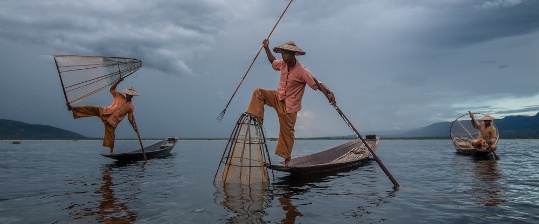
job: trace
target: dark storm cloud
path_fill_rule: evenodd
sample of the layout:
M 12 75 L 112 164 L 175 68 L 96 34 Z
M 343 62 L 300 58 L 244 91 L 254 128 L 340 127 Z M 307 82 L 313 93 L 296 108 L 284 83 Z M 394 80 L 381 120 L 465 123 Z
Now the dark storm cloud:
M 442 47 L 462 47 L 503 38 L 528 34 L 539 31 L 539 1 L 461 1 L 449 8 L 441 7 L 432 9 L 431 17 L 424 26 L 420 28 L 419 33 L 426 34 L 419 41 Z
M 177 134 L 183 137 L 204 137 L 227 136 L 237 117 L 244 112 L 254 87 L 276 89 L 278 73 L 272 70 L 263 52 L 258 58 L 229 106 L 223 123 L 216 123 L 216 117 L 225 106 L 260 47 L 289 1 L 285 0 L 249 0 L 227 1 L 222 0 L 88 1 L 0 0 L 0 70 L 1 104 L 11 106 L 0 109 L 0 118 L 59 126 L 91 136 L 100 136 L 103 128 L 93 120 L 72 120 L 66 110 L 51 54 L 69 54 L 122 56 L 142 59 L 143 67 L 131 78 L 122 83 L 122 87 L 133 85 L 143 95 L 136 99 L 137 121 L 144 135 L 160 136 Z M 294 0 L 270 38 L 271 48 L 293 39 L 307 54 L 298 59 L 320 80 L 332 88 L 339 104 L 353 123 L 362 130 L 389 130 L 422 127 L 441 120 L 450 120 L 470 110 L 502 116 L 520 111 L 529 114 L 536 108 L 534 101 L 539 98 L 537 67 L 539 1 L 525 0 L 441 0 L 437 1 L 409 0 L 350 1 Z M 298 121 L 297 137 L 351 134 L 347 127 L 320 93 L 307 89 Z M 275 114 L 269 112 L 265 126 L 269 136 L 275 136 L 279 129 Z M 111 101 L 108 94 L 104 91 L 84 102 L 93 105 L 105 105 Z M 127 124 L 122 126 L 119 135 L 133 137 Z M 39 114 L 30 110 L 37 106 L 48 109 Z M 18 104 L 9 105 L 14 95 L 21 99 Z
M 54 53 L 69 54 L 124 56 L 140 58 L 144 61 L 145 66 L 168 74 L 193 75 L 193 72 L 186 62 L 195 55 L 209 50 L 208 46 L 215 42 L 212 38 L 224 21 L 219 18 L 219 5 L 211 4 L 204 1 L 102 1 L 81 2 L 75 1 L 25 1 L 18 4 L 5 4 L 0 17 L 0 37 L 23 43 L 47 45 L 54 49 Z

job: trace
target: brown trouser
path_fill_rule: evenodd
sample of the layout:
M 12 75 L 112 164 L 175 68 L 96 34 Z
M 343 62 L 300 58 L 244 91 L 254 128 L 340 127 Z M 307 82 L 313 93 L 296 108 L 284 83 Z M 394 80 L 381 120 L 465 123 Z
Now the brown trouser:
M 269 90 L 260 88 L 256 88 L 253 92 L 252 96 L 247 112 L 254 115 L 259 118 L 264 119 L 264 105 L 268 105 L 274 108 L 278 115 L 280 127 L 279 136 L 276 147 L 275 154 L 286 159 L 290 159 L 294 143 L 294 135 L 295 131 L 294 128 L 296 121 L 297 116 L 297 112 L 291 113 L 286 113 L 285 105 L 284 101 L 278 100 L 277 93 L 275 90 Z
M 72 108 L 73 116 L 75 119 L 83 117 L 89 117 L 96 116 L 100 118 L 103 123 L 105 127 L 105 131 L 103 141 L 103 146 L 110 147 L 111 149 L 114 148 L 115 134 L 115 127 L 108 123 L 107 120 L 110 116 L 110 114 L 103 114 L 104 109 L 103 107 L 89 106 L 78 106 Z

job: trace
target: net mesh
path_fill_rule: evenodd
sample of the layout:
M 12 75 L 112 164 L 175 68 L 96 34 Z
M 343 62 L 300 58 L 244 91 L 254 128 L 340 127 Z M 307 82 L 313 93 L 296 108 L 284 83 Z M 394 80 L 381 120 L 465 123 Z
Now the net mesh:
M 451 137 L 454 144 L 455 148 L 465 149 L 469 148 L 470 149 L 474 147 L 470 144 L 473 140 L 478 138 L 480 134 L 480 131 L 472 126 L 471 121 L 469 114 L 464 114 L 456 119 L 452 124 L 450 131 Z M 482 121 L 477 118 L 484 116 L 484 114 L 476 113 L 474 115 L 479 123 Z M 498 129 L 494 120 L 491 124 L 497 129 Z M 498 138 L 499 140 L 499 132 L 497 132 Z
M 242 115 L 235 128 L 229 143 L 225 149 L 221 162 L 223 166 L 216 174 L 216 181 L 226 183 L 235 183 L 251 185 L 258 185 L 263 186 L 269 182 L 269 178 L 267 169 L 265 165 L 267 163 L 266 160 L 270 158 L 267 154 L 267 149 L 264 136 L 260 125 L 256 122 L 248 115 Z
M 79 102 L 99 92 L 112 84 L 121 77 L 126 77 L 132 74 L 140 68 L 142 64 L 140 60 L 131 58 L 92 56 L 62 55 L 54 55 L 54 57 L 58 72 L 67 103 L 72 104 Z

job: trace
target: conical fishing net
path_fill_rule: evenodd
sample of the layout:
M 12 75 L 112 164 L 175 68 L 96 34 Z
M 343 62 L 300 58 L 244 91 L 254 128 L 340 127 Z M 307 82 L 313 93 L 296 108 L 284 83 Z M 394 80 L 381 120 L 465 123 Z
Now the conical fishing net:
M 83 100 L 113 84 L 117 80 L 121 77 L 126 77 L 132 74 L 141 67 L 141 60 L 130 58 L 91 56 L 63 55 L 54 55 L 55 61 L 62 86 L 65 95 L 66 103 L 72 104 Z
M 243 114 L 238 121 L 231 136 L 223 154 L 215 179 L 216 182 L 245 184 L 249 185 L 258 184 L 265 185 L 269 183 L 269 178 L 267 168 L 264 164 L 270 164 L 265 138 L 261 126 L 254 118 L 247 114 Z

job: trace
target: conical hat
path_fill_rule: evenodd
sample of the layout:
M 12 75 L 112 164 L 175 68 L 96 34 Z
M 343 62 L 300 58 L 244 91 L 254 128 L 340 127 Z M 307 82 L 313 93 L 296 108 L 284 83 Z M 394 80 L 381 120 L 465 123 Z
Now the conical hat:
M 123 93 L 129 95 L 135 96 L 139 96 L 139 93 L 136 91 L 135 91 L 133 87 L 130 87 L 128 88 L 120 91 Z
M 295 55 L 305 55 L 306 52 L 305 52 L 298 47 L 297 47 L 293 41 L 290 41 L 282 45 L 278 46 L 273 49 L 273 51 L 277 53 L 281 53 L 282 50 L 292 51 L 295 52 Z
M 488 115 L 486 115 L 482 118 L 481 119 L 481 120 L 486 121 L 486 120 L 493 121 L 494 119 L 494 118 Z

